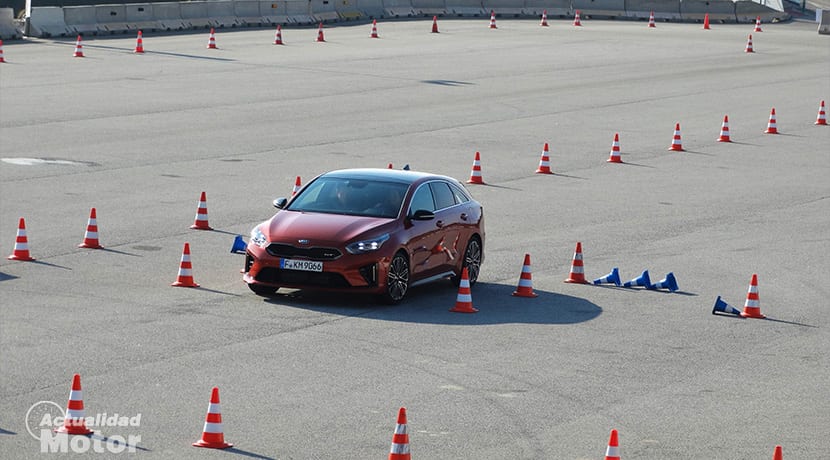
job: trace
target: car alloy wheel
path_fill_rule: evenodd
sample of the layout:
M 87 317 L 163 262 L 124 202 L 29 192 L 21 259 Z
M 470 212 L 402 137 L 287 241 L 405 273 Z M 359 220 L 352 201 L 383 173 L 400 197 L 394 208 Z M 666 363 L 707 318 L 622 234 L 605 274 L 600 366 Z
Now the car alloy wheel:
M 479 273 L 482 260 L 482 249 L 481 244 L 478 238 L 474 236 L 468 242 L 464 255 L 462 266 L 468 269 L 468 276 L 470 287 L 476 283 Z M 461 277 L 460 274 L 451 278 L 453 282 L 457 287 L 460 283 Z
M 397 253 L 390 262 L 387 275 L 385 300 L 391 303 L 398 303 L 404 298 L 408 290 L 410 273 L 408 259 L 401 253 Z

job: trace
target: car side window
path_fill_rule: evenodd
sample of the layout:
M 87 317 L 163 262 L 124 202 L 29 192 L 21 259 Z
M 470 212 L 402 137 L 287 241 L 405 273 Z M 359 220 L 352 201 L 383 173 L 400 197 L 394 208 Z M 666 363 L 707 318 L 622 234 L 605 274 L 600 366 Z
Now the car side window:
M 443 182 L 432 182 L 429 184 L 432 191 L 436 210 L 444 209 L 455 205 L 455 198 L 447 183 Z
M 417 189 L 412 198 L 410 206 L 410 215 L 419 210 L 435 211 L 435 208 L 432 191 L 428 185 L 423 185 Z
M 469 196 L 463 191 L 454 185 L 450 185 L 450 189 L 451 188 L 457 204 L 465 203 L 470 200 Z

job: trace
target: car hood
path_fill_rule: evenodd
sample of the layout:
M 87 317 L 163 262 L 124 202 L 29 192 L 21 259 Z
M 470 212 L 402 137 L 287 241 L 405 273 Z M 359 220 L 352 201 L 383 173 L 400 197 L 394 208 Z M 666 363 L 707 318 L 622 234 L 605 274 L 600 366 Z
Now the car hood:
M 379 228 L 392 219 L 344 215 L 283 210 L 278 213 L 262 227 L 270 242 L 279 242 L 295 245 L 299 239 L 309 240 L 308 245 L 318 245 L 322 243 L 343 245 L 347 244 L 362 236 L 371 237 L 378 235 L 367 233 L 375 229 L 383 231 Z

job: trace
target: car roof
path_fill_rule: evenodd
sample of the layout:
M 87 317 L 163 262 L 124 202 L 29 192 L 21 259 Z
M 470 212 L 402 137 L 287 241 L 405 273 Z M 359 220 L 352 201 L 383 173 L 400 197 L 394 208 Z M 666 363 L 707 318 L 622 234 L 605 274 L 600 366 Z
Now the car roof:
M 450 182 L 457 183 L 455 179 L 442 175 L 416 171 L 408 170 L 400 170 L 385 168 L 351 168 L 331 171 L 323 174 L 321 176 L 329 177 L 348 178 L 370 180 L 378 180 L 391 181 L 411 184 L 423 179 L 434 179 L 449 180 Z

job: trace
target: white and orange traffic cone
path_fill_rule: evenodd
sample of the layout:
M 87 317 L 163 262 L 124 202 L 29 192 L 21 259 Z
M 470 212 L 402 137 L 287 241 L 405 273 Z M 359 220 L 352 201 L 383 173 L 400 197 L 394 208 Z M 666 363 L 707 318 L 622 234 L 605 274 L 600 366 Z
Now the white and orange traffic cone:
M 648 24 L 648 27 L 651 28 L 655 28 L 656 26 L 655 22 L 654 13 L 652 10 L 650 13 Z
M 585 279 L 584 272 L 583 256 L 581 242 L 577 242 L 568 279 L 565 280 L 566 283 L 588 284 L 588 281 Z
M 73 56 L 76 57 L 85 57 L 83 52 L 82 37 L 80 34 L 77 37 Z
M 766 134 L 778 134 L 775 109 L 774 106 L 771 110 L 767 127 L 765 131 Z
M 704 30 L 709 30 L 710 28 L 710 22 L 709 15 L 710 14 L 706 13 L 704 18 L 703 27 Z
M 618 437 L 618 433 L 616 429 L 612 429 L 610 435 L 608 444 L 605 456 L 605 460 L 621 460 L 620 453 Z
M 184 246 L 177 277 L 177 281 L 171 284 L 171 286 L 180 287 L 199 287 L 199 284 L 195 283 L 192 271 L 192 264 L 189 243 L 185 242 Z
M 753 274 L 749 286 L 745 303 L 744 309 L 740 316 L 747 318 L 757 318 L 762 319 L 767 317 L 761 313 L 759 293 L 758 290 L 758 285 L 757 274 Z
M 30 255 L 24 218 L 20 217 L 13 253 L 6 258 L 9 260 L 30 261 L 36 260 L 30 256 Z
M 6 62 L 4 57 L 3 50 L 3 41 L 4 40 L 0 39 L 0 63 L 2 63 Z
M 827 125 L 826 115 L 825 108 L 825 101 L 821 99 L 820 104 L 818 111 L 817 118 L 815 122 L 815 125 Z
M 575 26 L 581 26 L 580 14 L 580 10 L 576 10 L 573 24 Z
M 210 227 L 208 219 L 208 214 L 206 202 L 206 193 L 202 190 L 197 210 L 197 213 L 194 220 L 194 224 L 189 228 L 193 229 L 208 230 L 214 230 Z
M 214 387 L 212 390 L 210 401 L 206 416 L 202 435 L 201 439 L 193 443 L 192 446 L 198 447 L 222 449 L 232 447 L 233 444 L 225 442 L 224 438 L 223 425 L 221 413 L 221 407 L 218 388 Z
M 134 53 L 142 54 L 144 53 L 143 40 L 143 34 L 141 30 L 138 30 L 137 33 L 136 46 L 134 50 Z
M 439 33 L 439 31 L 437 23 L 437 16 L 433 16 L 433 19 L 431 33 Z
M 619 137 L 619 133 L 615 133 L 614 139 L 612 143 L 612 148 L 607 162 L 618 163 L 623 163 L 621 157 Z
M 553 174 L 553 173 L 550 167 L 549 144 L 545 142 L 541 156 L 539 165 L 535 173 L 542 174 Z
M 77 246 L 80 248 L 101 249 L 103 248 L 99 243 L 96 208 L 91 208 L 91 209 L 84 238 L 82 243 Z
M 725 115 L 722 124 L 719 137 L 717 140 L 719 142 L 731 142 L 728 117 L 729 116 Z
M 301 186 L 301 178 L 300 176 L 296 176 L 295 183 L 293 187 L 292 193 L 292 197 L 300 190 Z
M 494 10 L 491 10 L 490 17 L 489 29 L 495 29 L 497 28 L 496 23 L 496 16 Z
M 218 49 L 217 45 L 216 44 L 215 33 L 215 29 L 212 27 L 209 34 L 209 39 L 207 47 L 209 49 Z
M 754 30 L 752 31 L 757 32 L 762 32 L 761 25 L 761 18 L 762 17 L 758 16 L 756 18 Z
M 376 19 L 373 19 L 371 32 L 370 37 L 371 38 L 379 38 L 378 32 L 377 29 L 377 23 Z
M 282 31 L 281 24 L 278 24 L 276 29 L 275 36 L 274 45 L 284 45 L 283 39 L 282 36 Z
M 674 151 L 684 151 L 682 144 L 681 137 L 680 124 L 676 123 L 674 130 L 673 137 L 671 145 L 667 150 Z
M 537 297 L 538 295 L 533 291 L 532 282 L 532 278 L 530 256 L 529 254 L 525 254 L 522 268 L 517 288 L 512 294 L 513 296 L 524 297 Z
M 321 21 L 318 26 L 318 31 L 317 35 L 316 42 L 325 42 L 324 34 L 323 29 L 323 24 Z
M 774 449 L 772 460 L 783 460 L 783 455 L 782 446 L 780 445 L 776 445 Z
M 480 152 L 476 151 L 471 173 L 471 175 L 467 183 L 474 184 L 484 184 L 482 173 L 480 157 Z
M 408 433 L 406 410 L 403 406 L 399 410 L 395 430 L 393 436 L 388 460 L 410 460 L 411 458 Z
M 547 11 L 543 9 L 543 13 L 542 13 L 540 26 L 546 27 L 550 25 L 548 23 L 547 20 Z
M 461 279 L 459 284 L 459 288 L 455 305 L 450 311 L 452 312 L 467 313 L 474 313 L 479 311 L 473 306 L 468 271 L 467 266 L 462 269 Z
M 86 420 L 80 374 L 74 374 L 71 387 L 63 426 L 54 429 L 55 432 L 76 435 L 87 435 L 94 432 L 87 428 L 85 421 Z
M 754 51 L 752 41 L 752 35 L 750 34 L 749 33 L 745 49 L 745 53 L 754 53 Z

